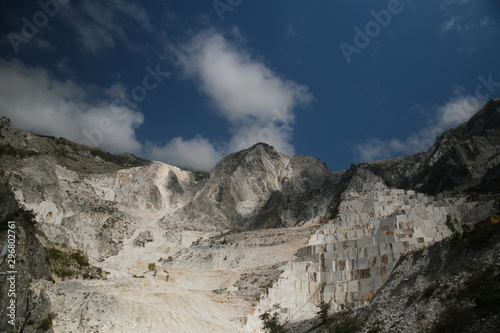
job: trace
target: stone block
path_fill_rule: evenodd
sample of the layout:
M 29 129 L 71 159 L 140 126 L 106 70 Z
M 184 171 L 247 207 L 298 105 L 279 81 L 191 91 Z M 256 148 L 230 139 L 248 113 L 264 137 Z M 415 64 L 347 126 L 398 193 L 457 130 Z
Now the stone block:
M 392 244 L 390 243 L 395 243 L 396 241 L 396 236 L 392 234 L 393 235 L 387 235 L 386 237 L 387 243 Z
M 326 252 L 329 253 L 334 251 L 334 246 L 333 241 L 332 243 L 328 243 L 326 246 Z
M 387 236 L 385 235 L 380 235 L 376 236 L 373 236 L 371 240 L 371 244 L 369 245 L 377 245 L 385 243 L 387 243 Z M 368 245 L 367 243 L 366 245 Z
M 329 281 L 334 282 L 334 281 L 338 281 L 342 280 L 342 272 L 338 270 L 337 271 L 331 272 Z
M 367 250 L 366 255 L 368 257 L 378 256 L 379 254 L 379 246 L 375 245 L 370 245 L 372 246 L 367 246 Z
M 375 289 L 374 288 L 374 285 L 373 278 L 365 278 L 367 279 L 363 279 L 359 280 L 359 287 L 361 292 L 362 292 Z
M 346 238 L 350 240 L 353 240 L 357 238 L 356 235 L 356 230 L 351 230 L 346 233 Z
M 392 251 L 391 246 L 389 244 L 381 243 L 383 244 L 379 244 L 379 252 L 381 255 L 386 254 Z
M 358 255 L 357 257 L 358 249 L 356 248 L 350 248 L 348 249 L 347 258 L 351 260 L 357 259 Z
M 365 269 L 369 267 L 369 263 L 367 258 L 360 258 L 355 262 L 357 262 L 356 267 L 357 265 L 357 269 Z
M 346 299 L 346 293 L 342 291 L 336 291 L 334 294 L 334 302 L 340 304 L 344 304 Z
M 350 281 L 346 284 L 348 284 L 348 292 L 353 293 L 358 292 L 360 291 L 359 282 L 360 281 Z
M 391 226 L 391 227 L 395 227 L 397 222 L 397 216 L 390 216 L 392 217 L 388 217 L 380 221 L 380 227 Z
M 334 295 L 336 290 L 335 285 L 331 284 L 327 284 L 324 288 L 324 294 L 327 295 L 327 294 L 330 295 Z
M 326 271 L 330 272 L 336 270 L 334 269 L 335 267 L 335 262 L 330 260 L 325 260 L 325 267 Z

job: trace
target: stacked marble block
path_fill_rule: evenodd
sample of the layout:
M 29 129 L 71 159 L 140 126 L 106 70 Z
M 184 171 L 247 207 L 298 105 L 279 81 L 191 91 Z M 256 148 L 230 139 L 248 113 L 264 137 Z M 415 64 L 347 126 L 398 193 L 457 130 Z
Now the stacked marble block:
M 346 306 L 362 306 L 371 300 L 376 292 L 384 283 L 402 254 L 425 247 L 452 234 L 450 228 L 445 225 L 448 214 L 457 227 L 465 220 L 479 220 L 490 212 L 494 203 L 466 202 L 465 198 L 434 198 L 410 190 L 386 189 L 385 190 L 356 192 L 346 194 L 339 208 L 339 214 L 335 219 L 319 228 L 311 237 L 307 246 L 298 251 L 296 260 L 285 265 L 284 272 L 270 290 L 268 296 L 263 299 L 256 310 L 257 315 L 279 303 L 283 320 L 295 321 L 314 317 L 318 310 L 317 306 L 321 301 L 332 302 L 333 309 L 337 311 Z

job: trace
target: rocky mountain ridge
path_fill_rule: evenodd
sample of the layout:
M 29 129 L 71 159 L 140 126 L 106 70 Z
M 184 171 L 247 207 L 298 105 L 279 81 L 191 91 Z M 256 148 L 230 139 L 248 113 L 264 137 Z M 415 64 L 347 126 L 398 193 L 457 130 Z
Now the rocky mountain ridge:
M 315 317 L 317 302 L 333 300 L 335 311 L 347 306 L 366 307 L 391 275 L 401 257 L 453 235 L 449 223 L 459 230 L 461 222 L 474 222 L 497 212 L 500 156 L 500 99 L 493 99 L 466 123 L 441 135 L 429 151 L 406 157 L 360 164 L 339 172 L 331 172 L 324 163 L 313 157 L 284 155 L 263 143 L 225 157 L 207 176 L 157 162 L 148 162 L 129 155 L 112 155 L 95 148 L 80 145 L 61 138 L 45 137 L 12 128 L 7 118 L 0 119 L 0 180 L 14 205 L 1 211 L 3 224 L 16 206 L 33 211 L 35 237 L 47 251 L 19 264 L 26 265 L 33 261 L 50 263 L 51 276 L 32 276 L 32 282 L 24 282 L 27 293 L 22 296 L 28 310 L 39 314 L 30 319 L 21 311 L 16 323 L 26 332 L 36 332 L 44 320 L 53 332 L 167 332 L 261 332 L 259 315 L 280 302 L 282 319 L 292 324 Z M 67 263 L 64 258 L 77 257 L 80 252 L 88 258 L 89 265 L 104 272 L 101 277 L 86 273 L 91 279 L 82 279 L 77 262 Z M 27 294 L 43 295 L 48 302 L 34 302 Z M 72 269 L 61 270 L 66 264 Z

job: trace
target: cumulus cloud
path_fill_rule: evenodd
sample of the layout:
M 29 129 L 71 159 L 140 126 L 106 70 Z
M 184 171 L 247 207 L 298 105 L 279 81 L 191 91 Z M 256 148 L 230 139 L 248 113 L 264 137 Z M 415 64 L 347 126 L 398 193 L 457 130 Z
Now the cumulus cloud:
M 375 138 L 371 138 L 363 143 L 354 145 L 356 155 L 359 160 L 364 161 L 371 161 L 377 159 L 386 158 L 405 155 L 418 152 L 425 151 L 430 148 L 439 134 L 466 121 L 479 110 L 481 106 L 485 101 L 470 95 L 464 94 L 464 89 L 460 87 L 455 87 L 453 96 L 445 103 L 434 110 L 435 116 L 429 121 L 428 125 L 417 132 L 403 139 L 394 138 L 386 140 Z
M 243 46 L 241 36 L 237 36 L 237 42 L 231 43 L 220 33 L 213 29 L 209 29 L 198 34 L 188 42 L 174 49 L 179 64 L 187 78 L 194 80 L 198 84 L 199 88 L 209 99 L 213 107 L 218 113 L 222 117 L 230 123 L 230 131 L 233 136 L 228 146 L 228 152 L 246 148 L 258 142 L 265 142 L 286 153 L 293 154 L 293 147 L 290 142 L 292 135 L 295 117 L 294 110 L 299 106 L 309 103 L 313 99 L 307 87 L 280 77 L 270 69 L 262 62 L 253 58 L 248 50 Z
M 171 164 L 195 170 L 209 170 L 218 162 L 222 159 L 223 155 L 221 151 L 216 149 L 212 143 L 207 139 L 200 136 L 194 138 L 189 140 L 185 140 L 181 137 L 176 137 L 164 146 L 158 146 L 150 144 L 146 149 L 150 158 L 162 161 L 167 161 Z
M 86 91 L 96 91 L 97 87 L 82 87 L 71 81 L 62 81 L 55 78 L 45 69 L 28 67 L 17 61 L 0 61 L 0 114 L 9 117 L 12 121 L 14 126 L 42 134 L 48 134 L 67 138 L 73 141 L 95 146 L 99 146 L 112 152 L 121 152 L 139 153 L 142 148 L 135 136 L 135 129 L 143 122 L 144 118 L 142 114 L 122 105 L 114 98 L 121 88 L 117 86 L 113 86 L 103 92 L 103 97 L 97 100 L 89 97 Z

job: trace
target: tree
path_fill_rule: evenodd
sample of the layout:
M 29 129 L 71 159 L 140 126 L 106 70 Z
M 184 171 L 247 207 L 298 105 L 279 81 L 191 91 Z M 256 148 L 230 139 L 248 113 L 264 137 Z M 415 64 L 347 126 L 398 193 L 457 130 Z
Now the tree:
M 322 301 L 318 306 L 317 304 L 319 311 L 318 309 L 317 315 L 318 319 L 320 319 L 322 325 L 327 324 L 330 318 L 330 317 L 329 313 L 331 309 L 331 300 L 330 302 L 326 302 Z
M 262 327 L 266 332 L 271 333 L 287 333 L 288 331 L 283 324 L 280 323 L 280 317 L 278 312 L 279 308 L 279 304 L 275 304 L 272 309 L 271 311 L 267 311 L 263 314 L 258 317 L 263 321 Z

